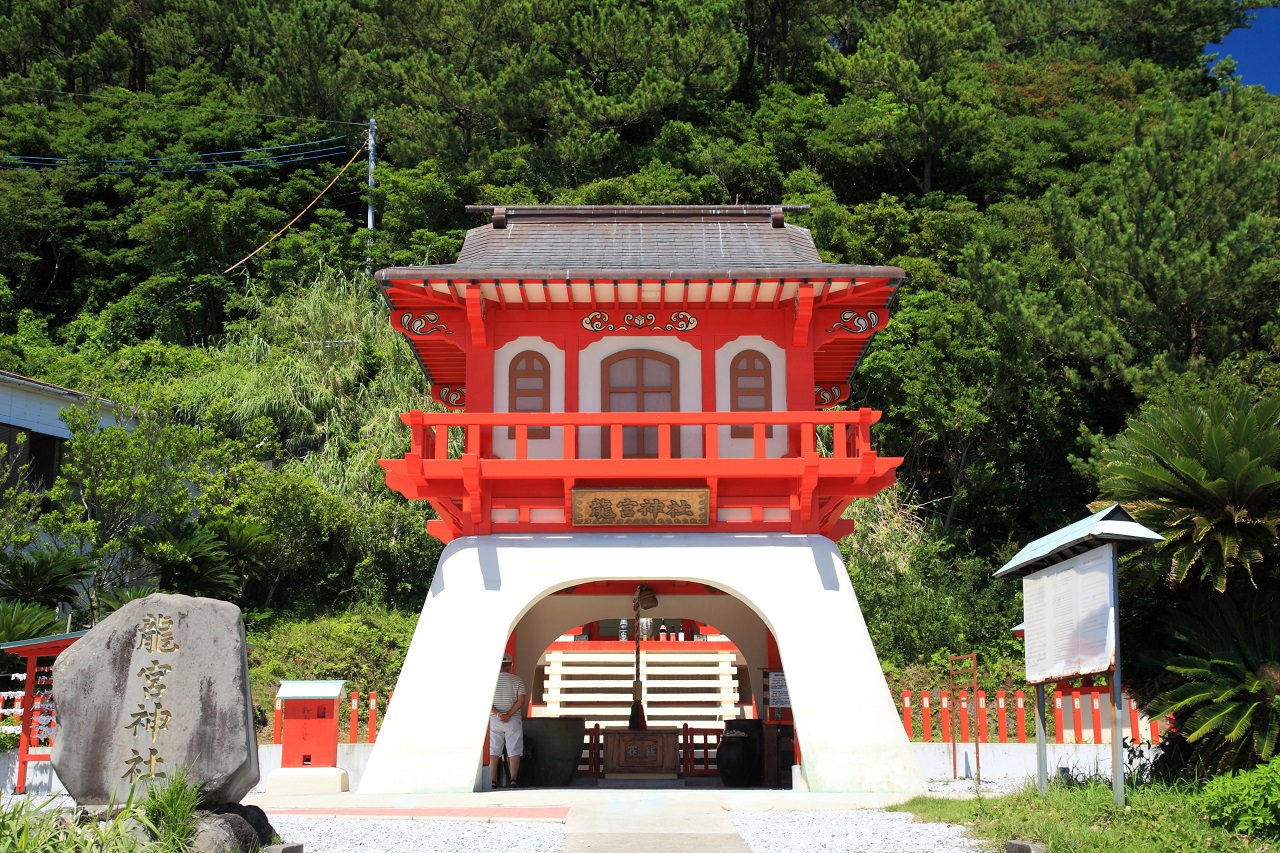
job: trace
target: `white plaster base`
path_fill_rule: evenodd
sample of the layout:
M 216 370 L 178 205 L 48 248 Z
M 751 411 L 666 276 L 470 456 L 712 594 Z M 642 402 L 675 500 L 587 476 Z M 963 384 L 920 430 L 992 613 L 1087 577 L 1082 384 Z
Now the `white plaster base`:
M 474 791 L 485 743 L 489 710 L 505 642 L 522 617 L 549 594 L 568 586 L 596 580 L 680 580 L 711 584 L 744 602 L 774 634 L 785 669 L 808 789 L 817 792 L 923 793 L 924 779 L 896 712 L 838 549 L 824 537 L 799 534 L 537 534 L 469 537 L 453 541 L 443 553 L 391 703 L 358 790 L 361 795 Z
M 279 768 L 271 772 L 267 778 L 265 792 L 269 796 L 288 795 L 302 795 L 340 793 L 350 790 L 349 777 L 346 770 L 338 767 L 303 767 L 301 768 Z

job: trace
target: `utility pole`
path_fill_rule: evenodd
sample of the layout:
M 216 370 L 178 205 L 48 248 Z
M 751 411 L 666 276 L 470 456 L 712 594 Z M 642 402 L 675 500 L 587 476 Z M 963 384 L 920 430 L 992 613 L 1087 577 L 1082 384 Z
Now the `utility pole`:
M 367 184 L 368 190 L 367 213 L 367 230 L 368 234 L 367 243 L 366 273 L 371 277 L 373 273 L 372 245 L 373 241 L 374 217 L 374 206 L 373 191 L 375 186 L 374 173 L 376 162 L 376 139 L 377 127 L 376 120 L 370 117 L 368 128 L 368 171 Z

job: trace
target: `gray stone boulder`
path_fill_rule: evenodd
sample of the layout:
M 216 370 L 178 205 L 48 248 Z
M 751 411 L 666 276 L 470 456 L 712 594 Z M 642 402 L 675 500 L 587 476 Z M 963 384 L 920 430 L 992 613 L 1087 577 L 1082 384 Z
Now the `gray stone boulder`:
M 262 847 L 257 834 L 244 818 L 235 814 L 214 814 L 204 813 L 198 816 L 190 844 L 190 848 L 193 853 L 249 853 Z
M 124 803 L 129 796 L 143 797 L 151 784 L 163 784 L 178 767 L 185 767 L 189 781 L 199 784 L 205 803 L 238 802 L 259 780 L 256 736 L 252 711 L 244 628 L 239 609 L 227 602 L 179 595 L 156 594 L 129 602 L 97 625 L 59 657 L 53 669 L 53 693 L 59 726 L 51 757 L 55 773 L 79 804 Z

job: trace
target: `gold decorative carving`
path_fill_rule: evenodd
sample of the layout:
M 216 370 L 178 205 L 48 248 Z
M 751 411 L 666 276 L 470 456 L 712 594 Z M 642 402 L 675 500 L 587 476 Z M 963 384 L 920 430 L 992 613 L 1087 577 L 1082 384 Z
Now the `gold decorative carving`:
M 572 489 L 572 521 L 575 526 L 697 526 L 710 524 L 709 509 L 710 490 L 706 488 L 675 488 L 671 489 Z

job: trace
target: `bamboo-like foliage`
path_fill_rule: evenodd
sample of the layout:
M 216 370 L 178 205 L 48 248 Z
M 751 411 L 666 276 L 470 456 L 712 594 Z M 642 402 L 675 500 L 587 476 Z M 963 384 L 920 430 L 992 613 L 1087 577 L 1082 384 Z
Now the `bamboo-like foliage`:
M 1127 429 L 1105 453 L 1101 490 L 1106 498 L 1123 503 L 1138 521 L 1166 537 L 1155 549 L 1156 557 L 1167 562 L 1167 581 L 1175 586 L 1188 581 L 1210 581 L 1218 591 L 1225 590 L 1231 577 L 1257 584 L 1256 572 L 1277 554 L 1277 525 L 1280 521 L 1280 396 L 1256 402 L 1246 391 L 1230 398 L 1211 394 L 1203 403 L 1180 398 L 1164 408 L 1154 408 L 1129 421 Z
M 1273 595 L 1257 595 L 1242 613 L 1227 595 L 1215 595 L 1203 615 L 1171 614 L 1170 635 L 1177 650 L 1150 654 L 1148 659 L 1186 680 L 1152 699 L 1145 712 L 1152 717 L 1174 714 L 1187 741 L 1196 746 L 1195 758 L 1201 768 L 1210 772 L 1247 767 L 1273 759 L 1280 734 L 1280 609 Z

